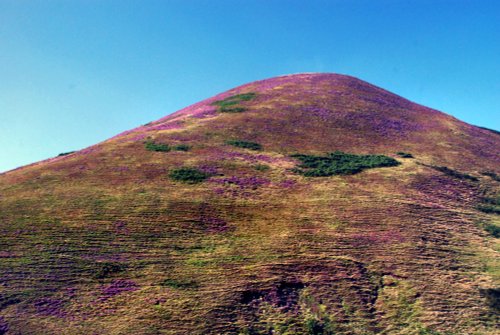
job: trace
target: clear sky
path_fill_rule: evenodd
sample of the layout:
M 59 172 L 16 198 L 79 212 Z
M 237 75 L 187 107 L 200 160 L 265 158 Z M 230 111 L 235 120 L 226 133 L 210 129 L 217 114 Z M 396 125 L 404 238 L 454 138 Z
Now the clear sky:
M 159 118 L 200 100 L 244 83 L 284 74 L 304 72 L 331 72 L 353 75 L 419 103 L 443 111 L 467 122 L 500 130 L 500 1 L 468 0 L 157 0 L 0 0 L 0 172 L 69 151 L 80 149 L 106 139 L 120 132 Z

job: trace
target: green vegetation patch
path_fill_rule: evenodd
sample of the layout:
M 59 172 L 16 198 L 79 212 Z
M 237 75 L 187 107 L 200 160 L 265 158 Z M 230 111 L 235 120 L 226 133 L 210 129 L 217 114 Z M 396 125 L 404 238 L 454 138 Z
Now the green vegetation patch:
M 255 170 L 263 172 L 266 171 L 270 170 L 270 166 L 265 164 L 257 164 L 253 166 Z
M 398 152 L 396 153 L 399 157 L 404 158 L 414 158 L 414 156 L 410 153 L 402 152 Z
M 229 140 L 224 143 L 237 147 L 253 150 L 261 150 L 262 148 L 262 146 L 258 143 L 240 140 Z
M 462 173 L 444 166 L 439 166 L 432 165 L 428 166 L 430 167 L 445 174 L 455 178 L 465 180 L 478 181 L 478 178 L 475 177 L 465 173 Z
M 311 317 L 309 318 L 305 321 L 306 334 L 309 335 L 334 335 L 335 333 L 334 328 L 328 316 L 325 316 L 322 320 Z
M 220 107 L 226 107 L 236 105 L 244 101 L 249 101 L 255 98 L 256 94 L 252 92 L 248 92 L 250 93 L 246 93 L 234 95 L 222 100 L 219 100 L 212 103 L 212 105 L 216 105 Z
M 500 288 L 490 288 L 486 289 L 482 289 L 480 290 L 482 295 L 485 296 L 489 304 L 490 309 L 494 310 L 496 314 L 497 313 L 500 312 Z
M 159 284 L 162 286 L 164 286 L 176 289 L 193 289 L 198 287 L 199 286 L 196 282 L 192 281 L 185 281 L 174 279 L 166 279 Z
M 57 158 L 58 157 L 69 155 L 76 152 L 77 151 L 68 151 L 70 152 L 65 152 L 58 154 Z
M 485 213 L 492 214 L 500 214 L 500 207 L 499 205 L 491 204 L 481 204 L 476 207 L 476 208 L 481 211 Z
M 500 196 L 495 196 L 497 197 L 486 197 L 481 200 L 481 204 L 479 204 L 476 208 L 481 211 L 486 213 L 493 214 L 500 214 Z
M 338 175 L 346 175 L 355 174 L 367 169 L 381 167 L 388 167 L 400 165 L 401 163 L 394 159 L 383 155 L 362 155 L 350 154 L 339 151 L 335 151 L 324 156 L 297 154 L 290 156 L 301 161 L 301 163 L 294 171 L 308 177 L 318 177 Z
M 150 151 L 161 152 L 168 152 L 173 150 L 176 151 L 183 151 L 185 152 L 190 150 L 192 146 L 185 144 L 180 144 L 172 146 L 169 145 L 165 143 L 158 143 L 152 140 L 149 140 L 145 142 L 145 148 Z
M 219 110 L 219 112 L 226 113 L 240 113 L 246 111 L 246 109 L 242 107 L 220 107 Z
M 496 238 L 500 238 L 500 227 L 496 225 L 489 223 L 485 223 L 482 225 L 484 230 L 490 234 L 492 236 Z
M 187 167 L 183 167 L 181 168 L 172 170 L 169 174 L 169 176 L 172 180 L 190 184 L 193 184 L 202 182 L 211 176 L 211 174 L 202 171 L 195 168 Z
M 171 150 L 170 146 L 167 144 L 161 143 L 157 143 L 151 140 L 145 142 L 145 146 L 146 150 L 158 152 L 167 152 Z
M 219 100 L 212 103 L 212 105 L 215 105 L 219 107 L 218 110 L 219 112 L 230 113 L 237 113 L 244 112 L 246 109 L 240 106 L 238 106 L 241 102 L 246 101 L 250 101 L 256 97 L 256 93 L 250 92 L 246 93 L 234 95 L 222 100 Z
M 185 151 L 185 152 L 190 150 L 191 148 L 191 146 L 186 144 L 178 144 L 180 145 L 175 145 L 173 148 L 173 150 L 178 151 Z

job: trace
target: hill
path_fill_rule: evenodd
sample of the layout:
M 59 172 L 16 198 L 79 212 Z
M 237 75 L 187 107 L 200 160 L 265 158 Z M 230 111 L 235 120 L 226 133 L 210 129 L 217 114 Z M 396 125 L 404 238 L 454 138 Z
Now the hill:
M 0 174 L 0 334 L 448 334 L 497 334 L 500 310 L 500 274 L 499 270 L 500 204 L 500 134 L 461 122 L 451 116 L 417 104 L 355 78 L 336 74 L 297 74 L 246 84 L 80 151 L 66 154 Z

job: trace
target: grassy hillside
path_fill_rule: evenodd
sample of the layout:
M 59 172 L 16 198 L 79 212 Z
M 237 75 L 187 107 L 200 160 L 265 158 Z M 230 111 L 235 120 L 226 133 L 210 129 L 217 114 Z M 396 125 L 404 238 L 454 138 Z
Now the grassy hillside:
M 500 310 L 499 232 L 500 135 L 469 125 L 450 116 L 416 104 L 357 79 L 335 74 L 303 74 L 273 78 L 241 86 L 88 148 L 0 174 L 0 334 L 358 334 L 497 334 Z

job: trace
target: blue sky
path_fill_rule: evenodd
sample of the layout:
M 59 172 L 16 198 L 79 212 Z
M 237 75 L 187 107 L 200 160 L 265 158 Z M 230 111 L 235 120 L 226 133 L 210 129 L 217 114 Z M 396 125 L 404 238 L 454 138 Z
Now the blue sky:
M 120 132 L 159 118 L 198 101 L 241 84 L 282 74 L 305 72 L 331 72 L 353 75 L 424 105 L 438 109 L 470 123 L 500 130 L 500 1 L 462 0 L 300 0 L 181 0 L 175 1 L 129 0 L 0 0 L 0 172 L 69 151 L 80 149 L 106 139 Z

